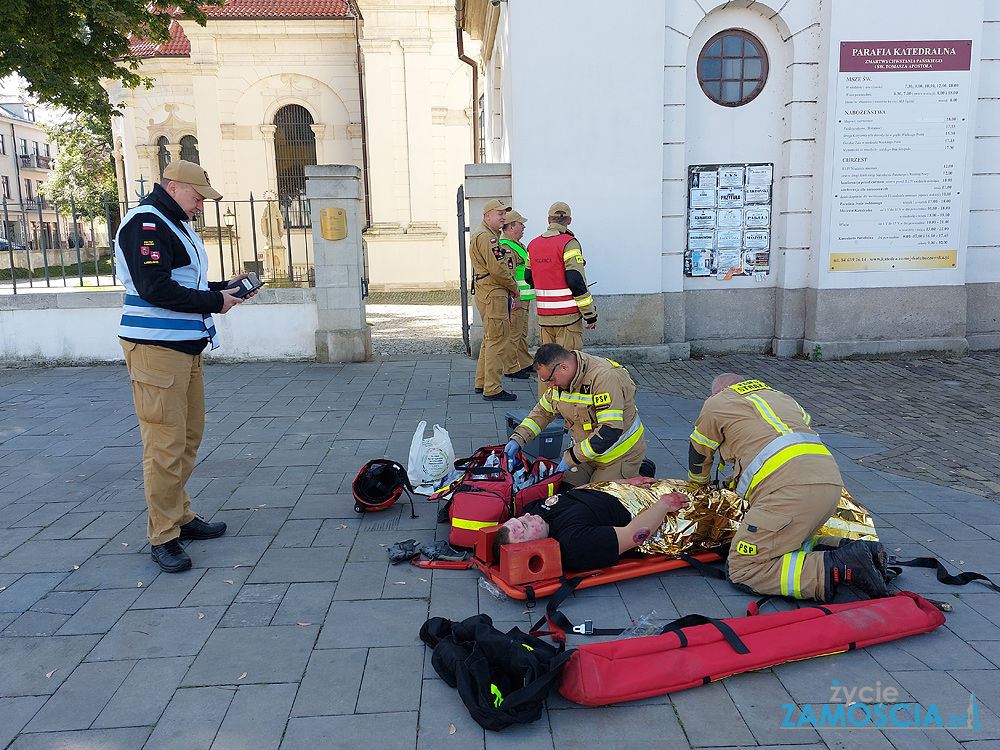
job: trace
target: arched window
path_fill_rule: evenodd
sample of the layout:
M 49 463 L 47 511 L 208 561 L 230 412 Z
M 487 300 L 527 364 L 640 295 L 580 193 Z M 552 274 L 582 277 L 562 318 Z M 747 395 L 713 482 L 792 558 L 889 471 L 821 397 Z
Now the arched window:
M 192 135 L 185 135 L 180 140 L 180 159 L 200 164 L 200 159 L 198 149 L 198 143 L 197 138 Z
M 704 92 L 715 103 L 729 107 L 741 106 L 751 101 L 762 91 L 768 72 L 768 59 L 763 44 L 749 32 L 739 29 L 729 29 L 715 35 L 707 42 L 698 58 L 698 79 Z
M 163 172 L 171 159 L 169 151 L 167 147 L 169 142 L 167 136 L 162 136 L 157 139 L 156 143 L 158 147 L 158 163 L 160 180 L 162 181 L 163 177 Z
M 304 166 L 317 164 L 315 136 L 311 127 L 314 121 L 310 113 L 302 106 L 293 104 L 284 106 L 275 113 L 274 120 L 275 129 L 274 140 L 278 195 L 282 205 L 289 204 L 289 221 L 291 226 L 305 227 L 311 224 L 308 202 L 305 198 L 305 181 Z

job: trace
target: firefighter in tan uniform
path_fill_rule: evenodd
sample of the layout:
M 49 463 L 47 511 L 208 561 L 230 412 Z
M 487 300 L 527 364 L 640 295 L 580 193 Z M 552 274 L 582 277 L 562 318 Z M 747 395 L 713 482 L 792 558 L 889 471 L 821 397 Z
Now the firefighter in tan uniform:
M 843 483 L 835 460 L 810 426 L 810 417 L 795 400 L 757 380 L 745 380 L 734 373 L 717 377 L 712 386 L 713 395 L 704 403 L 690 438 L 688 481 L 695 487 L 708 484 L 715 452 L 732 468 L 731 477 L 724 482 L 747 500 L 749 507 L 733 540 L 728 559 L 728 578 L 739 588 L 755 593 L 831 602 L 838 583 L 852 585 L 873 598 L 889 595 L 885 585 L 888 558 L 880 543 L 865 541 L 846 542 L 843 538 L 815 536 L 837 508 Z
M 566 203 L 558 201 L 549 208 L 548 216 L 549 226 L 543 234 L 529 243 L 525 277 L 527 284 L 535 289 L 541 343 L 556 343 L 571 352 L 583 349 L 583 328 L 594 329 L 597 324 L 597 312 L 586 279 L 581 245 L 569 227 L 572 220 L 570 208 Z
M 502 389 L 501 381 L 506 350 L 510 332 L 510 310 L 520 308 L 520 296 L 514 275 L 512 262 L 508 261 L 500 244 L 500 232 L 510 207 L 497 198 L 485 203 L 483 221 L 471 236 L 469 253 L 473 271 L 475 301 L 482 320 L 483 336 L 475 379 L 476 392 L 482 392 L 485 400 L 496 401 L 515 401 L 517 396 Z
M 564 453 L 558 469 L 565 472 L 564 481 L 574 485 L 603 481 L 617 481 L 638 476 L 646 448 L 644 432 L 635 403 L 636 386 L 624 367 L 609 360 L 577 351 L 568 351 L 557 344 L 550 343 L 540 346 L 533 361 L 540 381 L 548 386 L 540 401 L 515 430 L 504 449 L 509 457 L 536 437 L 557 415 L 563 417 L 573 439 L 573 445 Z

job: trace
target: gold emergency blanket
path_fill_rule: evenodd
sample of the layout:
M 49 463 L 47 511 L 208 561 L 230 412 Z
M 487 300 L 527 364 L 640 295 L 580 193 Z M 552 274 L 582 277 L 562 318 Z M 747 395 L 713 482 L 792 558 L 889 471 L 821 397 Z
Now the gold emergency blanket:
M 690 505 L 675 515 L 668 515 L 663 523 L 649 539 L 637 548 L 640 552 L 673 556 L 701 549 L 708 549 L 730 543 L 748 506 L 744 500 L 732 490 L 703 488 L 693 491 L 686 491 L 684 480 L 657 480 L 650 488 L 610 482 L 592 483 L 588 488 L 602 491 L 615 496 L 633 517 L 654 504 L 664 494 L 677 491 L 690 499 Z M 851 539 L 878 539 L 872 517 L 865 508 L 855 502 L 846 489 L 842 489 L 840 501 L 834 514 L 818 533 L 821 536 L 836 536 Z

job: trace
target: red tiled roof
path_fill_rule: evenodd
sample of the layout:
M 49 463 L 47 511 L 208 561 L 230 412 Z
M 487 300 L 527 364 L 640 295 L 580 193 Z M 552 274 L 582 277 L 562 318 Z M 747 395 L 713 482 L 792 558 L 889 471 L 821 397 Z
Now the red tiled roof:
M 203 8 L 210 20 L 273 19 L 349 19 L 353 16 L 347 0 L 226 0 L 224 7 L 208 6 Z M 161 45 L 146 40 L 133 39 L 129 50 L 138 57 L 188 56 L 190 52 L 190 43 L 178 21 L 172 21 L 171 26 L 171 40 Z

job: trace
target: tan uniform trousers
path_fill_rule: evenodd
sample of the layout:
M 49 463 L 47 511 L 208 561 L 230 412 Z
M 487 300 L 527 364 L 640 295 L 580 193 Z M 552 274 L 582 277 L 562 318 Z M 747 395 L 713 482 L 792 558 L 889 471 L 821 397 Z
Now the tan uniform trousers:
M 733 540 L 728 559 L 728 574 L 731 581 L 765 595 L 786 595 L 804 599 L 826 600 L 824 551 L 803 551 L 803 546 L 823 527 L 838 505 L 842 488 L 840 484 L 787 484 L 754 499 Z M 841 539 L 821 537 L 818 541 L 829 546 L 838 546 Z
M 513 374 L 523 369 L 532 367 L 533 359 L 529 352 L 527 340 L 528 333 L 529 311 L 530 300 L 521 300 L 522 309 L 511 311 L 510 317 L 510 334 L 505 359 L 504 370 L 506 374 Z
M 644 434 L 629 451 L 618 459 L 607 464 L 597 463 L 583 463 L 563 474 L 563 481 L 575 486 L 597 482 L 615 482 L 639 476 L 639 468 L 645 456 L 646 446 L 646 440 Z
M 480 351 L 475 379 L 476 387 L 482 387 L 484 396 L 494 395 L 502 391 L 502 379 L 504 363 L 510 328 L 508 305 L 509 296 L 506 289 L 492 289 L 488 294 L 476 294 L 475 299 L 481 317 L 483 329 L 483 340 Z
M 193 470 L 205 423 L 205 407 L 202 356 L 188 354 L 159 346 L 139 344 L 121 340 L 132 385 L 132 390 L 143 443 L 143 468 L 144 486 L 149 515 L 147 527 L 147 536 L 151 545 L 163 544 L 179 536 L 179 527 L 194 519 L 195 515 L 190 509 L 191 499 L 184 487 Z

